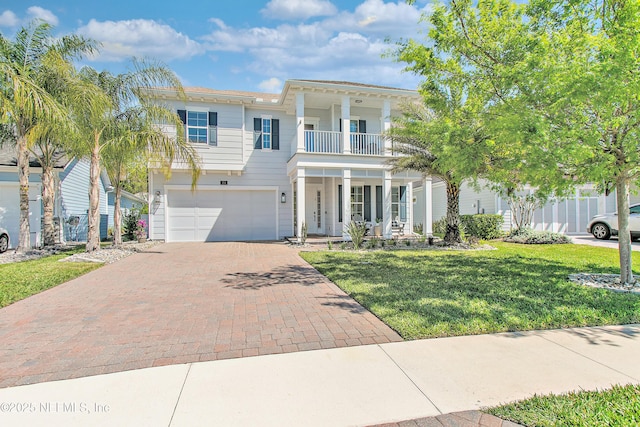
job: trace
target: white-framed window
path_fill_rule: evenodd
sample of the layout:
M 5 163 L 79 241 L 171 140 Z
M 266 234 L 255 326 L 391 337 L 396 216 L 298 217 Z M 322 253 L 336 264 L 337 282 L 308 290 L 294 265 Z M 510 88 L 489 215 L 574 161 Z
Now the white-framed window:
M 271 149 L 272 147 L 271 140 L 272 142 L 272 121 L 271 117 L 262 117 L 262 149 Z
M 189 142 L 196 143 L 202 143 L 207 144 L 208 140 L 208 121 L 207 112 L 187 111 L 187 138 Z
M 185 135 L 188 142 L 196 144 L 204 144 L 212 146 L 217 146 L 217 113 L 209 111 L 185 110 L 178 110 L 178 114 L 185 127 Z
M 364 190 L 363 186 L 351 186 L 351 214 L 353 219 L 361 221 L 364 219 Z
M 406 196 L 407 198 L 406 186 L 393 186 L 391 189 L 391 201 L 392 221 L 397 219 L 402 222 L 407 221 L 407 205 Z
M 274 150 L 279 150 L 279 119 L 273 119 L 272 116 L 262 115 L 262 116 L 254 118 L 254 149 L 269 151 Z

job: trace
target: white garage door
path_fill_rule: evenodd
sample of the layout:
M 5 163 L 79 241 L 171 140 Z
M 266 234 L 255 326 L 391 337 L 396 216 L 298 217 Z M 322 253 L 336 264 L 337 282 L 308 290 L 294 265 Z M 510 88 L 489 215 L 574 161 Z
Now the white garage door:
M 0 227 L 5 229 L 9 232 L 11 247 L 15 248 L 18 244 L 19 232 L 19 219 L 20 215 L 19 204 L 19 185 L 16 183 L 0 183 Z M 40 195 L 40 188 L 38 185 L 30 184 L 29 193 L 29 211 L 31 238 L 31 246 L 39 245 L 39 240 L 41 228 L 41 202 L 38 196 Z
M 193 192 L 186 190 L 169 190 L 167 194 L 168 241 L 231 241 L 254 240 L 277 240 L 277 206 L 276 193 L 272 190 L 235 190 L 201 190 Z

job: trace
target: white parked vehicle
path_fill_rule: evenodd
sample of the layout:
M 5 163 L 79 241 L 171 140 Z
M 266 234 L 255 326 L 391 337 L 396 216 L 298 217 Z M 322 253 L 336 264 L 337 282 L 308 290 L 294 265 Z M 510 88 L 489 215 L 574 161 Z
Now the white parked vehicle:
M 607 240 L 612 236 L 618 235 L 618 212 L 594 215 L 587 227 L 587 232 L 592 234 L 596 238 L 602 240 Z M 635 204 L 630 206 L 629 225 L 632 240 L 640 239 L 640 204 Z

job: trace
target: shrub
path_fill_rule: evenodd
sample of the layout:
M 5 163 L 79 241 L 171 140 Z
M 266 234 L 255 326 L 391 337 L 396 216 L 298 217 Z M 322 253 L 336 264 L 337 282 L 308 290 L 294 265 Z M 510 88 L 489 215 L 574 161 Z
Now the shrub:
M 332 250 L 333 248 L 333 242 L 329 239 L 327 242 L 327 244 L 328 250 Z
M 123 218 L 122 224 L 124 235 L 128 240 L 132 240 L 136 238 L 135 236 L 135 232 L 138 227 L 138 222 L 140 219 L 140 215 L 139 211 L 135 209 L 131 209 Z
M 369 240 L 367 241 L 366 246 L 367 249 L 375 249 L 377 246 L 380 239 L 379 238 L 374 236 Z
M 499 238 L 503 235 L 501 228 L 504 220 L 502 216 L 498 214 L 477 214 L 473 215 L 461 215 L 460 218 L 461 229 L 465 235 L 487 240 Z
M 563 234 L 546 231 L 539 231 L 528 228 L 520 228 L 511 232 L 504 240 L 508 242 L 526 244 L 561 244 L 572 243 L 569 237 Z
M 352 220 L 347 226 L 347 233 L 350 237 L 354 247 L 357 251 L 361 247 L 364 240 L 365 235 L 367 231 L 366 224 L 362 222 L 358 223 Z
M 444 217 L 439 220 L 433 222 L 432 226 L 433 230 L 432 230 L 434 234 L 443 235 L 446 233 L 446 217 Z
M 308 231 L 307 224 L 304 222 L 302 222 L 301 229 L 301 243 L 303 246 L 306 242 L 308 235 Z
M 413 229 L 414 233 L 422 235 L 423 234 L 423 230 L 424 228 L 422 223 L 417 223 L 419 224 L 414 224 Z

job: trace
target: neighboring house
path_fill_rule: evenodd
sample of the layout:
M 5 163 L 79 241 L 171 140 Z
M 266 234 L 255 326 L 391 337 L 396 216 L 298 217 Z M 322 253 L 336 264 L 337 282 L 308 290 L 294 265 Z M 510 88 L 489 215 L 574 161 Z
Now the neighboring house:
M 19 240 L 19 220 L 20 216 L 19 201 L 19 184 L 15 146 L 11 144 L 5 144 L 0 150 L 0 227 L 9 230 L 11 248 L 15 248 Z M 30 157 L 29 212 L 31 240 L 31 245 L 37 247 L 41 245 L 42 229 L 42 217 L 43 211 L 41 199 L 41 182 L 40 178 L 41 168 L 37 159 L 33 153 Z M 62 156 L 57 162 L 54 168 L 54 174 L 57 180 L 68 159 Z
M 88 229 L 89 191 L 89 161 L 82 159 L 73 159 L 60 174 L 60 187 L 59 210 L 64 226 L 64 240 L 69 241 L 86 241 Z M 115 195 L 110 181 L 104 170 L 100 176 L 99 190 L 101 219 L 100 224 L 100 239 L 108 237 L 108 229 L 113 226 L 113 218 Z M 131 208 L 139 208 L 146 204 L 146 200 L 124 191 L 121 197 L 121 211 L 126 214 Z
M 615 191 L 608 196 L 596 193 L 594 185 L 584 185 L 575 190 L 575 195 L 565 199 L 549 201 L 542 209 L 535 210 L 532 226 L 535 229 L 571 234 L 586 233 L 586 228 L 591 218 L 597 214 L 616 211 L 616 195 Z M 462 185 L 460 195 L 460 214 L 467 214 L 485 213 L 490 214 L 501 214 L 504 218 L 503 230 L 507 231 L 515 227 L 512 220 L 511 213 L 507 200 L 481 183 L 479 192 L 467 183 Z M 446 216 L 446 188 L 444 182 L 434 180 L 432 189 L 433 209 L 433 220 L 436 221 Z M 419 188 L 416 193 L 418 203 L 424 199 Z M 524 189 L 525 194 L 534 192 L 530 187 Z M 422 218 L 418 216 L 416 221 L 421 222 Z M 639 198 L 632 196 L 632 202 Z
M 61 157 L 54 167 L 56 183 L 56 202 L 54 208 L 55 221 L 61 224 L 57 240 L 61 242 L 68 241 L 86 241 L 87 233 L 87 214 L 89 206 L 88 192 L 89 186 L 89 163 L 84 160 L 74 159 L 67 163 L 67 157 Z M 0 149 L 0 227 L 8 230 L 12 248 L 17 245 L 19 233 L 19 189 L 16 156 L 14 147 L 7 145 Z M 30 220 L 31 245 L 38 248 L 42 243 L 42 217 L 43 213 L 41 197 L 41 168 L 35 156 L 31 155 L 30 162 L 29 214 Z M 99 191 L 101 219 L 100 234 L 101 238 L 107 238 L 108 228 L 113 226 L 114 196 L 110 182 L 106 174 L 102 172 Z M 147 203 L 144 199 L 124 191 L 120 202 L 123 214 L 134 208 L 139 208 Z
M 391 126 L 391 117 L 399 114 L 400 103 L 421 100 L 417 91 L 346 82 L 307 80 L 287 80 L 281 94 L 271 94 L 213 90 L 202 88 L 186 88 L 186 101 L 168 89 L 157 89 L 152 92 L 163 104 L 175 109 L 184 123 L 184 128 L 165 126 L 166 133 L 184 132 L 202 158 L 202 174 L 194 191 L 190 187 L 190 172 L 182 165 L 174 165 L 170 179 L 166 179 L 159 169 L 151 168 L 149 182 L 150 238 L 168 241 L 276 240 L 300 234 L 304 222 L 310 235 L 346 236 L 345 227 L 353 219 L 373 224 L 380 218 L 384 236 L 392 237 L 392 221 L 397 220 L 409 231 L 419 210 L 429 233 L 432 207 L 430 198 L 431 180 L 411 171 L 393 175 L 385 161 L 394 155 L 391 143 L 380 135 Z M 412 203 L 415 187 L 426 188 L 427 198 L 421 205 Z

